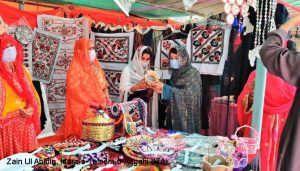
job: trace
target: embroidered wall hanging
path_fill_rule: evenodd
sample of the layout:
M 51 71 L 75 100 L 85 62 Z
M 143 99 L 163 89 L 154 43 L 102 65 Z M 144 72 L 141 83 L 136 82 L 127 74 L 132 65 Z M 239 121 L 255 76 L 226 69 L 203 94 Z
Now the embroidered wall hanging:
M 88 37 L 88 24 L 86 19 L 84 18 L 78 18 L 74 19 L 58 17 L 54 16 L 46 15 L 38 15 L 37 19 L 38 23 L 38 28 L 39 28 L 45 31 L 59 35 L 63 37 L 62 44 L 63 42 L 64 47 L 67 46 L 72 49 L 74 45 L 75 41 L 83 37 Z
M 196 63 L 219 64 L 223 53 L 223 50 L 224 42 L 223 42 L 225 31 L 223 28 L 217 27 L 211 27 L 207 29 L 206 30 L 205 26 L 202 26 L 192 31 L 192 60 L 195 64 Z
M 58 130 L 63 122 L 65 114 L 65 109 L 55 108 L 51 108 L 49 111 L 51 118 L 52 127 L 54 131 Z
M 73 49 L 63 48 L 61 48 L 59 54 L 57 62 L 55 66 L 55 73 L 58 74 L 66 74 L 66 73 L 71 62 L 73 57 Z
M 202 25 L 190 31 L 188 38 L 187 45 L 187 49 L 189 53 L 191 58 L 192 64 L 201 74 L 214 75 L 222 75 L 223 73 L 225 62 L 227 59 L 230 34 L 231 28 L 221 25 L 212 25 L 207 28 L 206 29 L 206 25 Z
M 34 38 L 32 42 L 32 50 L 31 48 L 32 56 L 32 76 L 34 80 L 36 80 L 40 81 L 44 83 L 49 83 L 52 76 L 57 59 L 58 55 L 60 49 L 61 37 L 58 36 L 35 28 L 34 33 Z
M 112 34 L 96 33 L 92 32 L 91 37 L 92 41 L 94 42 L 98 60 L 100 61 L 102 67 L 106 74 L 107 81 L 108 81 L 110 86 L 109 91 L 111 99 L 115 102 L 119 102 L 119 89 L 120 79 L 121 73 L 124 67 L 130 62 L 133 55 L 133 50 L 134 34 L 133 32 L 127 33 L 116 33 Z
M 55 131 L 59 128 L 62 123 L 62 120 L 56 118 L 63 118 L 65 112 L 66 90 L 66 73 L 73 56 L 74 47 L 75 41 L 83 37 L 88 37 L 89 30 L 88 25 L 86 18 L 78 18 L 72 19 L 53 16 L 47 15 L 38 15 L 38 28 L 40 29 L 62 37 L 61 49 L 58 55 L 57 63 L 54 68 L 53 76 L 49 84 L 46 84 L 46 89 L 47 99 L 43 100 L 48 102 L 48 106 L 46 107 L 50 110 L 47 111 L 51 117 L 53 129 Z M 60 111 L 58 112 L 52 112 L 54 111 Z
M 109 88 L 109 94 L 119 95 L 119 87 L 121 75 L 122 71 L 118 71 L 105 69 L 105 73 L 106 79 L 109 84 L 108 90 Z
M 133 33 L 124 33 L 110 34 L 92 33 L 92 40 L 94 41 L 96 50 L 97 56 L 100 62 L 122 63 L 126 63 L 127 64 L 132 56 L 133 37 Z
M 49 113 L 51 120 L 52 124 L 52 128 L 55 132 L 58 129 L 63 122 L 63 120 L 65 113 L 66 92 L 66 80 L 63 76 L 63 78 L 59 78 L 59 75 L 54 74 L 52 79 L 48 85 L 47 83 L 46 90 L 47 103 L 48 105 Z

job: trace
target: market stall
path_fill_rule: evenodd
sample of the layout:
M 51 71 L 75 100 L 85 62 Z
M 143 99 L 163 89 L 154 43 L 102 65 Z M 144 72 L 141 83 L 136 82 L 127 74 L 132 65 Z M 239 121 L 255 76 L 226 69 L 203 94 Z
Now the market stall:
M 269 31 L 275 29 L 276 2 L 272 0 L 265 2 L 258 0 L 249 1 L 239 0 L 226 0 L 215 2 L 205 2 L 186 0 L 174 3 L 167 1 L 155 1 L 151 4 L 144 0 L 110 1 L 106 4 L 94 1 L 71 1 L 67 0 L 46 2 L 39 1 L 24 1 L 20 4 L 12 2 L 0 3 L 0 33 L 10 41 L 17 41 L 22 52 L 17 51 L 20 60 L 24 58 L 25 71 L 29 70 L 36 91 L 34 95 L 41 99 L 31 103 L 39 106 L 41 130 L 37 130 L 39 146 L 34 150 L 7 155 L 0 150 L 0 170 L 129 170 L 195 170 L 214 171 L 247 170 L 249 165 L 258 166 L 261 147 L 261 133 L 264 104 L 265 74 L 259 75 L 255 84 L 260 86 L 251 87 L 254 94 L 250 108 L 252 120 L 247 121 L 253 125 L 238 125 L 238 113 L 245 110 L 239 108 L 238 98 L 257 58 L 257 72 L 266 72 L 259 58 L 258 52 Z M 85 118 L 79 121 L 67 114 L 70 100 L 67 104 L 67 84 L 68 71 L 76 53 L 80 53 L 76 46 L 76 41 L 84 39 L 92 44 L 88 49 L 95 49 L 95 58 L 99 73 L 95 65 L 91 65 L 96 72 L 97 79 L 103 80 L 101 74 L 107 80 L 100 83 L 108 85 L 101 89 L 107 91 L 104 105 L 88 106 L 94 113 L 93 117 Z M 153 85 L 160 81 L 163 85 L 172 85 L 174 69 L 171 53 L 175 48 L 177 56 L 178 47 L 184 47 L 187 56 L 191 56 L 186 63 L 188 69 L 193 68 L 201 83 L 191 87 L 182 94 L 178 93 L 184 85 L 178 84 L 180 88 L 172 91 L 183 96 L 172 94 L 170 89 L 163 88 L 160 93 L 168 90 L 171 97 L 176 96 L 165 108 L 164 94 L 159 95 L 154 86 L 148 101 L 137 98 L 129 99 L 120 88 L 122 71 L 138 58 L 140 47 L 150 47 L 151 54 L 146 69 L 141 66 L 143 72 L 135 77 L 144 80 L 146 85 Z M 23 90 L 18 92 L 13 80 L 4 84 L 0 78 L 0 106 L 0 112 L 8 116 L 12 114 L 5 109 L 6 92 L 27 95 Z M 12 117 L 0 117 L 1 140 L 0 149 L 17 137 L 19 131 L 11 138 L 4 130 L 13 134 L 14 130 L 10 128 L 11 120 L 7 120 L 19 115 L 14 111 Z M 176 116 L 176 124 L 183 125 L 184 129 L 198 121 L 193 132 L 165 128 L 170 108 L 173 113 L 182 112 Z M 82 136 L 66 136 L 63 125 L 66 116 L 70 116 L 69 121 L 76 122 Z M 201 15 L 197 21 L 180 23 L 168 18 Z M 18 10 L 15 6 L 25 7 L 29 5 L 45 5 L 47 11 Z M 73 95 L 83 103 L 88 93 L 78 91 L 79 96 Z M 197 111 L 194 118 L 187 122 L 188 111 Z M 296 11 L 300 8 L 288 3 L 289 11 Z M 257 25 L 251 23 L 255 10 Z M 74 81 L 74 90 L 82 85 Z M 4 49 L 9 49 L 11 45 L 0 45 Z M 5 91 L 8 86 L 12 86 L 12 91 Z M 200 108 L 194 109 L 192 104 L 197 104 Z M 83 66 L 82 70 L 86 69 L 81 62 L 76 66 Z M 194 88 L 199 91 L 188 94 Z M 196 97 L 191 100 L 182 96 Z M 135 94 L 129 89 L 126 93 Z M 17 69 L 7 67 L 13 72 Z M 132 71 L 139 70 L 138 66 Z M 178 78 L 183 75 L 177 73 Z M 131 71 L 128 77 L 133 76 Z M 195 83 L 194 77 L 191 82 Z

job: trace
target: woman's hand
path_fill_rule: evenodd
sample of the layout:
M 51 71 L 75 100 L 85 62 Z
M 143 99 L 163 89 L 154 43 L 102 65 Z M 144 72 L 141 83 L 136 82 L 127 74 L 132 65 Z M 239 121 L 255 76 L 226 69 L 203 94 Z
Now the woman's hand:
M 156 92 L 158 93 L 162 93 L 163 88 L 164 84 L 163 83 L 158 81 L 159 82 L 155 82 L 151 84 L 151 88 Z
M 98 109 L 100 108 L 100 105 L 97 103 L 93 101 L 90 105 L 90 107 L 92 111 L 92 112 L 96 114 Z
M 148 89 L 149 87 L 145 80 L 144 79 L 140 81 L 137 85 L 138 89 Z
M 144 79 L 142 80 L 134 86 L 132 88 L 131 86 L 130 92 L 134 93 L 135 91 L 142 90 L 150 88 L 149 85 L 148 86 L 146 82 Z
M 28 107 L 24 109 L 19 109 L 20 115 L 25 118 L 30 118 L 33 114 L 33 110 L 34 112 L 33 107 Z
M 250 87 L 249 98 L 251 98 L 251 100 L 253 100 L 254 94 L 255 80 L 254 80 L 250 83 Z

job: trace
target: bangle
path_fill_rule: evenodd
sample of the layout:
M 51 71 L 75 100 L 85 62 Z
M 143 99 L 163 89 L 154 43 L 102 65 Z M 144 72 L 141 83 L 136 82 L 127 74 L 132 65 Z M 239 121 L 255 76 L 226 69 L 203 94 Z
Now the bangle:
M 134 88 L 134 86 L 133 86 L 129 88 L 128 92 L 129 94 L 133 94 L 133 92 L 131 92 L 131 88 L 135 89 Z

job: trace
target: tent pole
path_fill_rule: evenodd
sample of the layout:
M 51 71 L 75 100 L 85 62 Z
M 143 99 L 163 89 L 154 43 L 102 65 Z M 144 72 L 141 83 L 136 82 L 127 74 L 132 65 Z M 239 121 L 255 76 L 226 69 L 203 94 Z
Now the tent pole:
M 263 113 L 264 103 L 265 92 L 266 84 L 266 77 L 267 71 L 262 62 L 260 58 L 257 58 L 256 75 L 254 93 L 253 111 L 252 118 L 252 127 L 256 129 L 259 133 L 261 132 L 262 124 Z M 254 136 L 252 133 L 252 137 Z
M 24 0 L 19 0 L 19 8 L 20 10 L 24 10 Z

